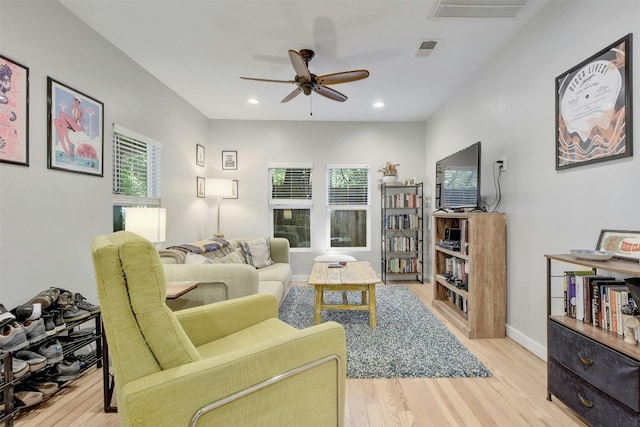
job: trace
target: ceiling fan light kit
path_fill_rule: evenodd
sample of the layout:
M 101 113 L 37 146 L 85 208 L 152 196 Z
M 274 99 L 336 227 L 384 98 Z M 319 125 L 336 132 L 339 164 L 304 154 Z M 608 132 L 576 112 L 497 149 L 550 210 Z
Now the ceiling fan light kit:
M 296 75 L 293 80 L 280 80 L 245 77 L 239 77 L 242 79 L 266 82 L 285 83 L 292 83 L 298 85 L 295 89 L 281 100 L 281 104 L 291 100 L 301 93 L 303 93 L 308 96 L 314 92 L 334 101 L 343 102 L 347 100 L 347 96 L 328 86 L 331 85 L 350 82 L 364 79 L 369 76 L 369 70 L 356 70 L 333 73 L 317 76 L 309 71 L 308 64 L 315 55 L 314 51 L 310 49 L 303 49 L 299 51 L 289 50 L 288 53 L 290 61 L 296 73 Z

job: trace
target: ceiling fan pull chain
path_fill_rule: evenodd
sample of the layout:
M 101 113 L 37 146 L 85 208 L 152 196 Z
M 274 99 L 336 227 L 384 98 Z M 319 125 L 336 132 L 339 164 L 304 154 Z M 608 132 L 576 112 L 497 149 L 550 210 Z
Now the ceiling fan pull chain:
M 312 104 L 313 96 L 311 96 L 309 97 L 310 101 L 310 116 L 312 116 L 313 115 L 312 110 Z

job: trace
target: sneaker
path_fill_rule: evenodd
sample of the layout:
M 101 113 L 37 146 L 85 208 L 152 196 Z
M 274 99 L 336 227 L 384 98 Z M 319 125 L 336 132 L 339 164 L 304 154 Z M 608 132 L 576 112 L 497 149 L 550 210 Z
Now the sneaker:
M 77 321 L 90 316 L 90 312 L 79 308 L 75 305 L 75 301 L 72 293 L 68 291 L 63 291 L 59 296 L 57 302 L 58 307 L 63 311 L 63 318 L 65 322 Z
M 12 358 L 12 370 L 14 379 L 20 378 L 25 375 L 29 372 L 29 364 L 25 361 L 18 358 Z M 4 377 L 4 363 L 0 368 L 0 372 Z
M 75 305 L 80 309 L 87 311 L 91 314 L 95 314 L 101 311 L 100 306 L 92 304 L 85 298 L 79 293 L 75 293 L 74 296 Z
M 66 324 L 63 317 L 63 313 L 62 310 L 53 310 L 51 311 L 52 315 L 52 319 L 54 323 L 55 327 L 55 330 L 58 332 L 63 330 L 66 328 Z
M 23 323 L 24 329 L 27 335 L 27 338 L 31 344 L 41 340 L 47 337 L 45 323 L 44 319 L 41 318 L 36 320 L 28 320 Z
M 5 308 L 4 305 L 0 304 L 0 327 L 4 326 L 5 324 L 13 322 L 16 318 L 15 315 Z
M 12 322 L 4 325 L 0 332 L 0 351 L 10 352 L 19 350 L 25 347 L 29 344 L 26 333 L 23 327 L 16 322 Z
M 55 382 L 49 381 L 44 381 L 42 382 L 36 382 L 30 383 L 31 387 L 36 389 L 43 394 L 43 397 L 47 397 L 55 393 L 59 389 L 59 385 Z
M 47 358 L 44 356 L 34 352 L 26 350 L 22 350 L 15 353 L 16 359 L 22 360 L 28 364 L 29 371 L 34 372 L 39 370 L 45 367 L 47 363 Z
M 52 364 L 63 361 L 63 352 L 62 347 L 60 343 L 57 339 L 53 339 L 46 342 L 40 345 L 38 349 L 37 353 L 47 358 L 47 363 Z
M 79 360 L 71 361 L 67 360 L 63 360 L 54 366 L 49 373 L 58 381 L 69 381 L 78 378 L 81 374 L 85 366 L 85 363 Z
M 47 336 L 51 336 L 56 334 L 56 326 L 53 319 L 54 315 L 51 313 L 47 312 L 42 314 L 42 319 L 44 319 L 45 325 L 45 332 Z M 64 329 L 64 321 L 62 320 L 63 324 L 63 328 L 61 329 Z
M 43 395 L 41 392 L 31 391 L 18 391 L 14 393 L 14 397 L 16 400 L 16 406 L 19 407 L 24 408 L 28 407 L 33 406 L 39 403 L 43 400 Z
M 42 310 L 46 309 L 53 305 L 57 300 L 60 294 L 60 290 L 54 287 L 50 287 L 49 289 L 42 291 L 37 295 L 26 303 L 27 305 L 29 304 L 40 303 Z
M 31 303 L 29 304 L 24 304 L 17 307 L 12 310 L 12 313 L 15 314 L 16 318 L 19 322 L 23 322 L 27 320 L 35 320 L 40 318 L 42 313 L 42 307 L 41 303 Z

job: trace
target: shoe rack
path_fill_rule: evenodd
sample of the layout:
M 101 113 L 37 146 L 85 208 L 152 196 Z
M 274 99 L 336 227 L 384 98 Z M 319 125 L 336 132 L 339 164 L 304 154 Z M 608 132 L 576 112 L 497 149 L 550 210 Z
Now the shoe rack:
M 27 383 L 29 379 L 42 379 L 49 381 L 56 382 L 59 386 L 57 391 L 41 400 L 38 404 L 50 398 L 72 382 L 81 377 L 93 366 L 102 368 L 102 326 L 101 315 L 99 312 L 75 321 L 66 322 L 65 328 L 37 341 L 30 342 L 27 346 L 19 350 L 29 350 L 37 353 L 38 347 L 47 341 L 57 339 L 62 346 L 63 360 L 71 356 L 76 356 L 78 351 L 88 346 L 94 346 L 95 354 L 91 351 L 91 356 L 86 358 L 83 370 L 79 372 L 77 377 L 70 380 L 57 381 L 55 375 L 51 373 L 55 363 L 49 363 L 41 369 L 34 372 L 29 372 L 19 378 L 14 378 L 12 367 L 12 358 L 17 352 L 0 352 L 0 360 L 4 367 L 0 385 L 0 390 L 3 394 L 4 410 L 0 412 L 0 422 L 7 426 L 12 426 L 14 420 L 19 414 L 22 409 L 30 408 L 34 406 L 24 407 L 16 406 L 14 400 L 15 390 L 22 384 Z M 85 334 L 77 332 L 95 327 L 94 332 Z M 71 336 L 75 332 L 76 337 Z

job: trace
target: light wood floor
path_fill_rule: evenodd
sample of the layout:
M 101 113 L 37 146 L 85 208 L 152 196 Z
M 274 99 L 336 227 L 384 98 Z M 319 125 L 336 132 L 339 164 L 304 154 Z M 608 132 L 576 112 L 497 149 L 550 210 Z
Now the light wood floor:
M 347 381 L 346 427 L 432 426 L 436 427 L 459 426 L 552 426 L 565 427 L 586 425 L 555 398 L 552 403 L 546 400 L 546 363 L 509 339 L 469 340 L 451 326 L 447 325 L 462 343 L 483 362 L 494 375 L 490 378 L 438 379 L 352 379 Z M 16 421 L 15 426 L 49 426 L 72 427 L 119 426 L 117 414 L 105 414 L 102 409 L 102 376 L 100 370 L 95 370 L 68 387 L 49 400 L 20 415 Z M 431 300 L 431 285 L 408 285 L 429 307 Z

